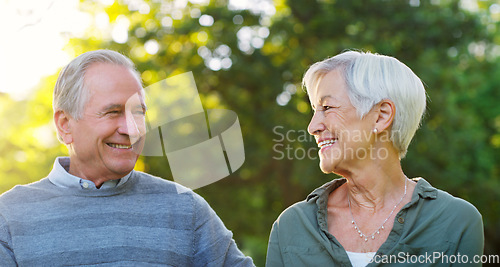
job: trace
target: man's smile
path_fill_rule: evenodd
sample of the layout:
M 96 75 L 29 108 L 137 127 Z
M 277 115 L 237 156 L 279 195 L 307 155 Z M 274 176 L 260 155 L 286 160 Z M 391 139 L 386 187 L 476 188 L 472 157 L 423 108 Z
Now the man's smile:
M 117 144 L 115 143 L 107 143 L 105 144 L 113 148 L 126 149 L 131 149 L 132 147 L 132 145 Z

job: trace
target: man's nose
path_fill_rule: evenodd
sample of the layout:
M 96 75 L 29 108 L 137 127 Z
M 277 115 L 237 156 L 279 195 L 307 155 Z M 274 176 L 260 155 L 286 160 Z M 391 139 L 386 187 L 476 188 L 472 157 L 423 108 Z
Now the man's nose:
M 131 144 L 135 143 L 141 136 L 142 132 L 141 130 L 141 126 L 144 125 L 144 117 L 142 116 L 135 116 L 130 111 L 126 112 L 124 118 L 120 120 L 120 124 L 118 130 L 119 133 L 124 135 L 128 135 L 130 139 Z

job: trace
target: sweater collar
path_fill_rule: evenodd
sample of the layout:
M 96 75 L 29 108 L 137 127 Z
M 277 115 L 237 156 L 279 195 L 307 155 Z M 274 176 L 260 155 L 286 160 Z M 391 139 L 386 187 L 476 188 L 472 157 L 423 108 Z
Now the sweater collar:
M 59 187 L 66 188 L 79 188 L 87 190 L 96 190 L 97 188 L 93 182 L 73 175 L 68 172 L 70 163 L 70 157 L 57 157 L 54 163 L 53 168 L 48 177 L 51 183 Z M 133 171 L 132 171 L 120 179 L 105 181 L 99 189 L 104 189 L 117 187 L 127 182 L 131 175 Z

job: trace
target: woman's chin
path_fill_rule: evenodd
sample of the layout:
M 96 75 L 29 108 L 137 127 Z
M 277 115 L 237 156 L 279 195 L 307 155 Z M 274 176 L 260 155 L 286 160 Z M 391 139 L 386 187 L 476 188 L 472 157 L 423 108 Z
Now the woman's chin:
M 321 158 L 320 164 L 320 168 L 323 173 L 327 174 L 329 173 L 333 173 L 337 164 L 336 162 L 331 162 L 330 160 L 322 159 Z
M 322 172 L 327 173 L 333 173 L 336 168 L 342 160 L 342 152 L 337 149 L 333 149 L 331 148 L 324 151 L 321 151 L 320 155 L 320 168 Z

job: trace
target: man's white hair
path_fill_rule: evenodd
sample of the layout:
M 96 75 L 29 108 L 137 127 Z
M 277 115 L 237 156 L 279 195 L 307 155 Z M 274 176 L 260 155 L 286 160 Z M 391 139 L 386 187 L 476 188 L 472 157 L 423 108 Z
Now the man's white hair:
M 303 84 L 308 91 L 316 87 L 321 77 L 333 70 L 338 70 L 344 78 L 352 105 L 356 108 L 358 115 L 362 118 L 378 103 L 384 99 L 388 99 L 394 102 L 396 111 L 392 125 L 390 138 L 394 146 L 398 150 L 400 159 L 405 156 L 410 142 L 419 126 L 426 107 L 426 93 L 422 82 L 409 67 L 392 57 L 366 52 L 348 51 L 316 63 L 311 66 L 306 72 L 303 79 Z
M 84 108 L 90 97 L 89 92 L 85 87 L 84 79 L 87 70 L 93 63 L 107 63 L 114 64 L 126 67 L 133 71 L 133 72 L 141 83 L 141 78 L 132 61 L 125 56 L 115 51 L 109 50 L 95 50 L 82 54 L 74 59 L 66 66 L 61 70 L 56 83 L 53 96 L 53 106 L 54 112 L 61 110 L 67 112 L 69 115 L 77 120 L 81 119 L 83 114 Z

